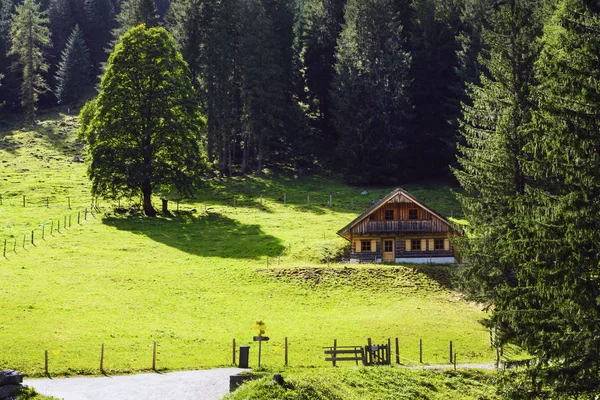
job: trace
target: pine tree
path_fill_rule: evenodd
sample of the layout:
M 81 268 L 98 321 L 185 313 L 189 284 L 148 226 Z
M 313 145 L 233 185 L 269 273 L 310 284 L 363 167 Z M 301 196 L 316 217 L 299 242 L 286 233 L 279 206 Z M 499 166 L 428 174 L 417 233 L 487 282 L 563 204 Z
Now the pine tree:
M 414 140 L 414 151 L 422 156 L 417 161 L 420 175 L 427 176 L 443 175 L 448 172 L 448 165 L 455 160 L 456 133 L 457 123 L 460 113 L 460 89 L 461 83 L 456 71 L 458 67 L 456 33 L 459 23 L 459 12 L 453 1 L 427 0 L 412 0 L 412 28 L 410 34 L 410 44 L 412 59 L 410 77 L 412 82 L 411 99 L 414 106 L 414 123 L 411 129 Z
M 81 28 L 84 34 L 85 41 L 88 45 L 91 60 L 96 73 L 100 72 L 100 65 L 105 62 L 108 56 L 106 49 L 112 39 L 112 30 L 116 28 L 116 7 L 113 0 L 85 0 L 84 6 L 86 23 Z
M 562 0 L 545 30 L 541 55 L 535 65 L 537 103 L 531 126 L 532 142 L 526 147 L 531 158 L 526 170 L 532 177 L 528 192 L 530 199 L 525 219 L 529 221 L 522 235 L 532 239 L 527 245 L 529 257 L 520 270 L 523 300 L 520 317 L 515 319 L 515 313 L 507 313 L 504 317 L 513 333 L 513 340 L 535 357 L 535 363 L 528 372 L 534 384 L 529 390 L 540 397 L 548 392 L 554 397 L 573 398 L 593 398 L 600 394 L 600 308 L 598 301 L 600 294 L 599 262 L 600 255 L 600 129 L 600 8 L 597 2 L 582 0 Z
M 241 147 L 247 145 L 248 137 L 242 133 L 241 67 L 242 63 L 241 50 L 242 44 L 243 20 L 245 9 L 241 0 L 215 0 L 206 4 L 204 8 L 209 27 L 206 40 L 206 55 L 204 64 L 202 81 L 204 82 L 205 103 L 207 112 L 207 148 L 209 160 L 216 163 L 220 174 L 232 175 Z M 242 170 L 247 164 L 247 158 L 241 158 Z M 244 151 L 243 156 L 247 157 L 248 153 Z
M 75 102 L 81 98 L 85 91 L 89 87 L 90 81 L 91 65 L 87 47 L 84 40 L 83 35 L 77 24 L 71 34 L 65 48 L 62 53 L 62 57 L 59 64 L 56 78 L 57 84 L 55 94 L 58 100 L 59 104 L 67 104 Z
M 481 59 L 489 75 L 482 75 L 480 86 L 472 85 L 470 94 L 472 105 L 463 105 L 462 133 L 466 144 L 459 147 L 459 169 L 454 172 L 465 193 L 459 197 L 466 217 L 470 223 L 462 250 L 469 264 L 468 274 L 473 276 L 475 285 L 484 297 L 478 300 L 489 302 L 498 307 L 507 288 L 516 286 L 516 261 L 507 255 L 517 227 L 515 221 L 519 215 L 516 197 L 524 194 L 526 181 L 523 165 L 526 157 L 522 150 L 529 140 L 526 127 L 530 120 L 532 106 L 533 64 L 537 56 L 536 38 L 541 35 L 541 23 L 537 15 L 539 4 L 528 0 L 510 0 L 496 10 L 493 17 L 493 30 L 484 31 L 484 39 L 491 50 Z
M 212 12 L 211 4 L 204 0 L 177 0 L 172 2 L 167 17 L 168 27 L 189 67 L 192 74 L 192 81 L 196 87 L 200 84 L 198 80 L 201 71 L 206 62 L 206 49 L 209 27 L 212 17 L 211 10 Z
M 411 109 L 408 90 L 409 82 L 407 75 L 410 65 L 410 55 L 404 50 L 405 38 L 400 20 L 408 8 L 393 0 L 371 0 L 365 1 L 349 0 L 346 7 L 346 24 L 342 32 L 336 57 L 336 76 L 333 89 L 335 123 L 340 139 L 337 149 L 337 159 L 346 178 L 351 181 L 364 183 L 391 182 L 410 177 L 412 161 L 408 129 Z
M 49 22 L 45 12 L 40 11 L 39 5 L 33 0 L 24 0 L 23 4 L 16 7 L 12 20 L 11 32 L 12 46 L 9 54 L 15 55 L 17 59 L 16 66 L 21 67 L 22 74 L 21 97 L 21 102 L 26 114 L 26 120 L 32 123 L 35 115 L 36 106 L 39 94 L 49 89 L 41 74 L 48 70 L 48 64 L 44 61 L 43 49 L 51 46 L 50 31 L 47 26 Z
M 245 10 L 246 17 L 244 27 L 245 34 L 241 46 L 244 52 L 242 56 L 242 81 L 241 92 L 245 124 L 244 125 L 245 134 L 244 149 L 248 163 L 251 149 L 256 159 L 256 172 L 260 174 L 265 163 L 269 158 L 274 144 L 278 141 L 278 137 L 283 130 L 284 124 L 282 117 L 286 100 L 283 80 L 284 70 L 278 59 L 281 55 L 274 26 L 276 22 L 270 18 L 260 0 L 249 0 Z
M 335 74 L 335 55 L 337 44 L 344 22 L 344 10 L 347 0 L 308 0 L 303 7 L 299 33 L 301 65 L 306 88 L 305 101 L 308 106 L 308 114 L 317 137 L 312 144 L 319 153 L 320 158 L 329 158 L 334 154 L 329 150 L 337 145 L 338 139 L 332 120 L 331 105 L 331 92 L 332 84 Z
M 72 0 L 51 0 L 49 8 L 50 29 L 52 34 L 52 38 L 53 48 L 55 55 L 54 59 L 59 60 L 62 49 L 64 49 L 71 34 L 75 26 L 79 23 L 83 23 L 85 21 L 77 21 L 77 3 Z
M 155 27 L 159 25 L 159 18 L 154 0 L 124 0 L 121 4 L 121 8 L 116 18 L 116 23 L 117 27 L 112 32 L 114 44 L 121 36 L 130 29 L 140 24 L 143 24 L 148 27 Z

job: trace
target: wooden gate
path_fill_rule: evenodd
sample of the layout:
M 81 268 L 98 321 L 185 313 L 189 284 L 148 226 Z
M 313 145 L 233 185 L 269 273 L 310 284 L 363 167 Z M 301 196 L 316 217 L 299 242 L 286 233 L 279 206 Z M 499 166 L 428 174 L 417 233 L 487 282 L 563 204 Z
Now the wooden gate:
M 369 338 L 369 344 L 365 348 L 365 352 L 367 360 L 367 365 L 391 365 L 391 342 L 388 338 L 387 344 L 373 345 Z

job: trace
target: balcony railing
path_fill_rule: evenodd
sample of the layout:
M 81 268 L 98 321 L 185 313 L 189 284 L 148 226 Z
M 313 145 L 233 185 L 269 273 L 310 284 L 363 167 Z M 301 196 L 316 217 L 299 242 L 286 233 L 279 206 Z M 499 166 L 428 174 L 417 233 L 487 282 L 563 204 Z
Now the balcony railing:
M 399 232 L 432 232 L 432 220 L 412 220 L 410 221 L 369 221 L 367 227 L 367 233 L 376 233 Z

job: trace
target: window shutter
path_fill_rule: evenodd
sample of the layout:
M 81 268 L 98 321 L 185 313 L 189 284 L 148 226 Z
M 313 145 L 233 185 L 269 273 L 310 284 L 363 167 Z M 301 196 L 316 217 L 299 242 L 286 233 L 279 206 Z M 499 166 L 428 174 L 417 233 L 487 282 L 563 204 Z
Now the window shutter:
M 376 252 L 377 250 L 376 243 L 378 242 L 375 240 L 371 240 L 371 252 Z
M 435 246 L 434 239 L 428 239 L 428 249 L 429 251 L 433 251 L 435 250 Z
M 426 251 L 426 244 L 427 240 L 425 239 L 421 239 L 421 251 Z
M 408 251 L 411 251 L 411 241 L 412 240 L 408 239 L 406 240 L 405 241 L 405 245 L 406 249 L 404 250 Z
M 360 253 L 361 251 L 361 241 L 359 240 L 355 240 L 355 251 L 356 253 Z
M 448 238 L 444 239 L 444 250 L 450 250 L 450 242 Z

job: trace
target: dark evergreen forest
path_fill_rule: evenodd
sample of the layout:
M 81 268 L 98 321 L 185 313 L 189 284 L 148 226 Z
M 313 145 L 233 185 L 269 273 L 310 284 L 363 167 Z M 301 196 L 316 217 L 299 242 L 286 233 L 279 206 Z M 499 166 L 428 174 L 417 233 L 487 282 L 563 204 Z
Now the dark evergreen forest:
M 461 101 L 468 101 L 465 90 L 470 83 L 478 83 L 481 66 L 477 59 L 482 50 L 481 32 L 490 22 L 489 15 L 499 1 L 485 0 L 155 0 L 2 0 L 0 10 L 0 59 L 2 115 L 21 114 L 32 122 L 35 110 L 62 105 L 77 107 L 93 94 L 108 57 L 119 37 L 134 25 L 164 26 L 173 36 L 191 72 L 199 107 L 207 120 L 204 139 L 207 157 L 221 175 L 261 172 L 264 167 L 290 166 L 301 170 L 321 167 L 342 172 L 350 183 L 393 183 L 424 178 L 451 176 L 449 165 L 455 163 Z M 27 26 L 35 26 L 30 38 L 23 37 Z

